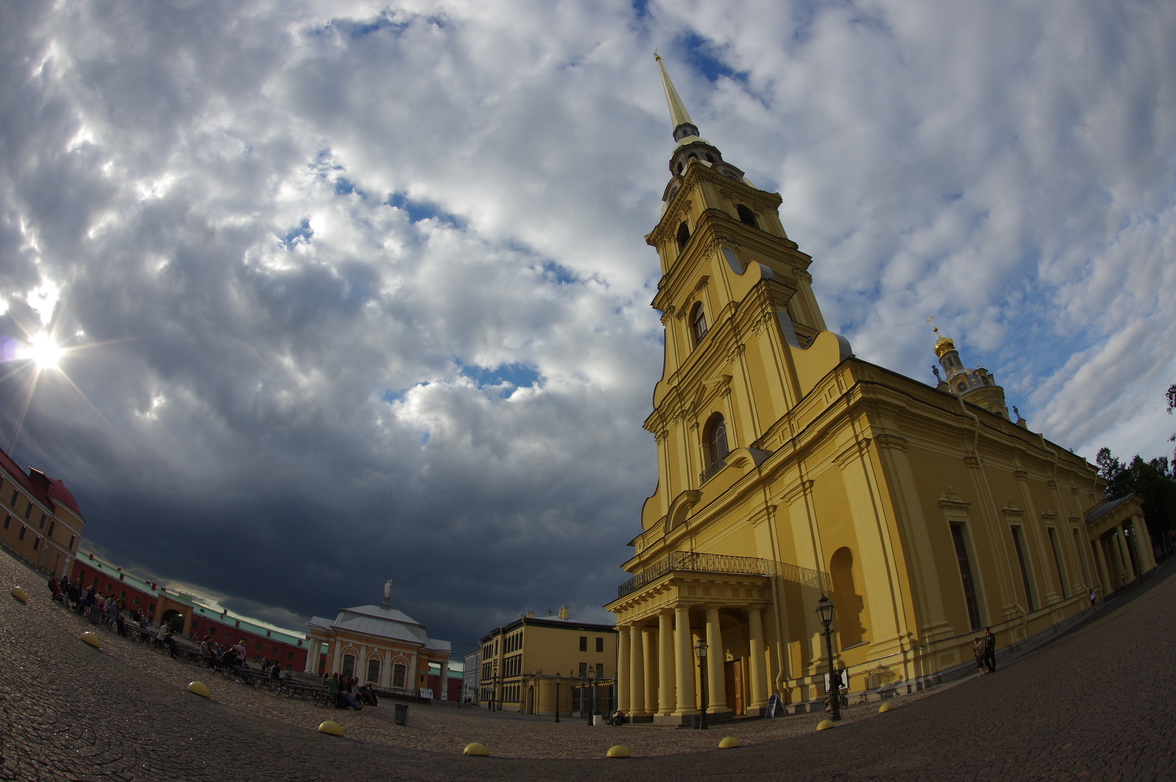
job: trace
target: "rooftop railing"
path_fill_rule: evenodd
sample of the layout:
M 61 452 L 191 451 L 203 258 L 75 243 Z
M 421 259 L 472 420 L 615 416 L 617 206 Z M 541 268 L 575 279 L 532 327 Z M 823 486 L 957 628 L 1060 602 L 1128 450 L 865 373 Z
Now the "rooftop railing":
M 828 575 L 818 571 L 768 559 L 695 552 L 672 552 L 636 574 L 618 587 L 618 599 L 628 595 L 672 572 L 695 572 L 772 577 L 776 576 L 807 586 L 824 589 L 828 589 Z

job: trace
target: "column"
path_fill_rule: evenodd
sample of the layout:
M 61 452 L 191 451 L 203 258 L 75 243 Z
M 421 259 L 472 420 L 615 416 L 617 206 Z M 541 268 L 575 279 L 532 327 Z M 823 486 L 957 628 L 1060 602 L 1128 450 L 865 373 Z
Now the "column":
M 672 616 L 668 611 L 659 614 L 659 639 L 658 643 L 659 661 L 658 667 L 659 677 L 659 715 L 668 716 L 673 712 L 675 702 L 674 693 L 674 661 L 672 623 Z
M 625 713 L 631 715 L 645 712 L 645 679 L 642 628 L 634 626 L 632 630 L 632 639 L 629 664 L 631 673 L 630 684 L 630 699 L 629 708 Z
M 674 642 L 675 658 L 675 677 L 677 693 L 677 705 L 674 714 L 691 715 L 698 713 L 694 683 L 694 657 L 688 607 L 680 605 L 675 608 Z
M 1092 542 L 1096 569 L 1101 583 L 1100 598 L 1104 598 L 1109 592 L 1113 591 L 1112 583 L 1109 577 L 1109 568 L 1106 558 L 1104 547 L 1100 536 Z
M 761 611 L 760 607 L 750 607 L 748 611 L 750 652 L 749 657 L 750 708 L 758 709 L 766 708 L 768 697 L 765 686 L 766 682 L 764 674 L 764 644 Z
M 1129 537 L 1128 533 L 1128 523 L 1125 522 L 1120 525 L 1122 546 L 1124 557 L 1125 568 L 1129 578 L 1135 580 L 1139 575 L 1134 566 L 1131 556 L 1130 547 L 1135 546 L 1138 552 L 1139 547 L 1138 542 L 1134 538 L 1134 532 L 1133 528 Z
M 645 683 L 644 695 L 645 713 L 650 715 L 658 710 L 658 659 L 656 630 L 649 627 L 643 627 L 641 631 L 643 646 L 643 654 L 642 667 Z
M 707 668 L 707 681 L 702 685 L 707 687 L 708 699 L 707 712 L 711 714 L 730 711 L 726 703 L 725 684 L 725 649 L 722 639 L 718 607 L 708 606 L 706 610 L 706 642 L 708 647 Z
M 434 693 L 435 700 L 447 700 L 448 684 L 448 658 L 439 661 L 439 673 L 438 692 Z
M 630 626 L 617 627 L 618 634 L 617 696 L 618 700 L 618 708 L 627 714 L 631 711 L 629 694 L 630 672 L 630 650 L 629 646 L 630 634 L 636 630 Z
M 1116 533 L 1113 538 L 1116 544 L 1121 565 L 1122 578 L 1124 585 L 1132 578 L 1131 572 L 1130 559 L 1129 555 L 1127 551 L 1125 537 L 1121 526 L 1116 526 Z

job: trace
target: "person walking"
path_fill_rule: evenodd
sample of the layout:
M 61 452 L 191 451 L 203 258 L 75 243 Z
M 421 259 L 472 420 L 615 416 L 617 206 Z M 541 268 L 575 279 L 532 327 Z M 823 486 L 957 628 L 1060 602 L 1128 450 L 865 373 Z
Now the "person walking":
M 983 661 L 989 673 L 995 672 L 995 645 L 996 647 L 995 637 L 991 632 L 989 627 L 984 628 L 984 650 Z

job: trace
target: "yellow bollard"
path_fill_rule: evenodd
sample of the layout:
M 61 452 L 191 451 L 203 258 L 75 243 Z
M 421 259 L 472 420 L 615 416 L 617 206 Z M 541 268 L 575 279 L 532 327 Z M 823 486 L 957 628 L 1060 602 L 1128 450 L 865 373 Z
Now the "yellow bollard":
M 719 744 L 718 747 L 722 749 L 735 748 L 741 747 L 741 743 L 737 738 L 728 736 L 722 739 Z
M 830 720 L 822 720 L 817 726 L 816 730 L 821 731 L 834 728 L 836 724 Z
M 99 639 L 96 634 L 90 631 L 86 631 L 81 635 L 81 640 L 97 649 L 101 649 L 101 644 Z
M 204 683 L 197 681 L 193 681 L 187 686 L 187 691 L 201 696 L 206 698 L 210 698 L 210 690 Z
M 27 603 L 27 594 L 23 588 L 19 586 L 16 586 L 11 589 L 10 594 L 16 599 L 23 603 Z
M 343 735 L 343 730 L 335 721 L 327 720 L 320 723 L 317 730 L 321 733 L 342 737 Z
M 630 758 L 630 751 L 625 745 L 614 745 L 607 751 L 606 758 Z
M 474 756 L 489 756 L 489 752 L 487 747 L 480 743 L 475 742 L 466 745 L 463 751 L 463 755 Z

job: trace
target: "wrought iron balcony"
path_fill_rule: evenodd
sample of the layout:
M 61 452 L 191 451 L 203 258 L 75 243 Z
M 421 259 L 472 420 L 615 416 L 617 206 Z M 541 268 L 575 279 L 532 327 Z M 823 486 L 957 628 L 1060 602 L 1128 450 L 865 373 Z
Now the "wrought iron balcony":
M 704 469 L 700 474 L 699 481 L 700 485 L 704 483 L 726 466 L 726 462 L 722 459 L 718 459 L 713 461 L 708 465 Z
M 768 559 L 693 552 L 672 552 L 643 570 L 618 587 L 618 599 L 627 596 L 671 572 L 695 572 L 758 576 L 779 576 L 803 584 L 821 586 L 827 582 L 827 575 L 809 569 Z
M 618 600 L 672 572 L 693 572 L 772 577 L 779 577 L 795 583 L 827 591 L 830 587 L 829 574 L 796 565 L 768 559 L 707 553 L 678 551 L 670 553 L 639 572 L 618 587 Z

